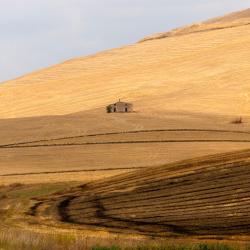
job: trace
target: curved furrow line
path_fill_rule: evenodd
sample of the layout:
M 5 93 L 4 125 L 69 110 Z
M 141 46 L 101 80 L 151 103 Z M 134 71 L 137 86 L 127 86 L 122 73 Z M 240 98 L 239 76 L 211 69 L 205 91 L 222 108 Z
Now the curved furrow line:
M 106 191 L 109 192 L 114 186 L 118 190 L 121 185 L 121 190 L 125 186 L 140 182 L 139 188 L 142 185 L 148 185 L 148 183 L 154 183 L 155 178 L 160 181 L 165 178 L 166 175 L 170 176 L 171 175 L 175 176 L 178 173 L 183 176 L 187 173 L 194 171 L 205 171 L 212 168 L 211 166 L 222 169 L 226 167 L 226 162 L 232 164 L 238 161 L 244 162 L 244 160 L 249 160 L 250 156 L 250 150 L 245 150 L 242 152 L 238 152 L 235 154 L 226 153 L 222 155 L 215 155 L 205 158 L 206 157 L 201 158 L 197 158 L 187 161 L 183 161 L 167 165 L 166 167 L 161 166 L 152 168 L 148 168 L 141 172 L 140 173 L 140 178 L 133 173 L 128 173 L 122 176 L 113 177 L 109 185 L 106 185 L 106 180 L 100 180 L 96 182 L 91 184 L 91 188 L 94 188 L 101 193 Z
M 222 182 L 225 178 L 225 174 L 221 176 L 216 175 L 214 178 L 207 175 L 202 174 L 203 175 L 203 179 L 198 176 L 194 176 L 195 178 L 195 184 L 193 179 L 186 180 L 186 176 L 180 180 L 176 179 L 175 183 L 167 178 L 166 184 L 163 180 L 156 189 L 157 186 L 151 185 L 153 187 L 146 190 L 142 188 L 138 189 L 134 189 L 132 194 L 124 192 L 112 192 L 109 194 L 102 194 L 102 200 L 103 202 L 108 199 L 112 199 L 112 203 L 118 201 L 126 202 L 127 201 L 131 202 L 145 199 L 148 195 L 149 192 L 151 199 L 155 198 L 159 198 L 175 196 L 175 197 L 179 195 L 183 196 L 187 192 L 193 195 L 197 195 L 197 191 L 201 192 L 207 190 L 207 185 L 212 184 L 214 186 L 208 189 L 212 190 L 218 188 L 224 188 L 228 187 L 230 188 L 236 185 L 237 183 L 242 186 L 246 178 L 246 185 L 248 185 L 249 172 L 248 170 L 244 171 L 241 169 L 233 174 L 227 174 L 226 178 L 230 178 L 231 180 L 230 184 L 226 186 Z M 161 190 L 165 190 L 167 187 L 170 192 L 164 195 L 165 196 L 160 195 Z M 240 180 L 239 180 L 238 176 L 241 172 L 245 178 Z M 204 177 L 206 180 L 206 184 L 204 184 Z M 91 202 L 91 200 L 85 201 L 83 202 Z M 130 198 L 126 199 L 127 195 Z M 198 189 L 196 187 L 198 183 Z M 188 188 L 191 187 L 191 190 Z
M 250 235 L 250 151 L 244 151 L 205 157 L 158 167 L 154 169 L 149 168 L 91 183 L 73 189 L 67 193 L 56 195 L 43 201 L 46 207 L 52 207 L 44 211 L 40 208 L 35 216 L 51 216 L 66 223 L 93 230 L 102 230 L 123 233 L 132 233 L 157 237 L 176 236 L 215 236 Z M 48 214 L 50 210 L 57 211 L 58 215 Z

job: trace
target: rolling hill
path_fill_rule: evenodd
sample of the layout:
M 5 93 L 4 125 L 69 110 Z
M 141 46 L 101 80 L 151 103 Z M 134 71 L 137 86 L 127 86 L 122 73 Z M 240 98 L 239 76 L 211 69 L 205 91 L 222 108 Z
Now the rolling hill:
M 113 102 L 119 98 L 133 102 L 137 112 L 148 113 L 178 111 L 197 113 L 202 113 L 236 115 L 249 115 L 250 111 L 249 96 L 250 89 L 249 60 L 250 53 L 249 46 L 250 39 L 249 10 L 240 12 L 199 24 L 189 26 L 156 36 L 147 38 L 142 42 L 107 51 L 90 56 L 76 58 L 46 69 L 41 70 L 1 84 L 0 89 L 0 118 L 10 118 L 55 115 L 61 115 L 83 111 L 91 111 L 99 108 L 104 109 L 105 105 Z
M 143 42 L 103 52 L 92 56 L 77 58 L 4 83 L 0 85 L 0 183 L 5 184 L 16 182 L 16 177 L 21 182 L 27 183 L 63 181 L 87 181 L 150 166 L 152 167 L 180 160 L 212 154 L 246 149 L 250 146 L 249 135 L 250 90 L 249 57 L 250 28 L 247 24 L 249 9 L 199 24 L 184 27 L 153 39 L 145 38 Z M 133 102 L 135 106 L 135 112 L 128 114 L 106 114 L 105 106 L 120 98 Z M 231 124 L 232 120 L 243 115 L 243 124 Z
M 1 228 L 17 227 L 21 229 L 45 232 L 59 231 L 95 235 L 97 231 L 104 237 L 112 233 L 120 235 L 159 237 L 199 237 L 199 239 L 249 239 L 250 225 L 249 213 L 250 141 L 250 76 L 249 71 L 250 11 L 247 10 L 148 37 L 134 44 L 85 57 L 77 58 L 4 83 L 0 85 L 0 180 Z M 136 110 L 129 114 L 105 113 L 105 106 L 119 98 L 133 102 Z M 240 116 L 244 117 L 242 123 L 232 122 Z

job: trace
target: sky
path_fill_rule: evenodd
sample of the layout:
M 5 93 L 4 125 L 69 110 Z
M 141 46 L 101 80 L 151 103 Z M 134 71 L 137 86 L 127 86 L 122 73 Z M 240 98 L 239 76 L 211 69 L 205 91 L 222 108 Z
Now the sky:
M 15 78 L 33 71 L 53 65 L 75 57 L 89 55 L 104 50 L 134 43 L 146 36 L 159 32 L 167 31 L 171 29 L 192 23 L 197 22 L 228 13 L 250 7 L 250 0 L 0 0 L 0 82 Z

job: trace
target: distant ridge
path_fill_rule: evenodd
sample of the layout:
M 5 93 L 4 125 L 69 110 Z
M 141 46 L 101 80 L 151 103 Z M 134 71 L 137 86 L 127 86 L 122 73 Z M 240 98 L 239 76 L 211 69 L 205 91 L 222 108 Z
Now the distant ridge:
M 232 22 L 237 20 L 238 21 L 242 19 L 250 19 L 250 8 L 240 11 L 234 12 L 230 14 L 220 17 L 211 19 L 207 21 L 203 22 L 208 24 L 210 23 L 225 22 Z
M 250 8 L 245 10 L 237 12 L 232 13 L 221 17 L 210 19 L 204 22 L 200 23 L 196 23 L 180 28 L 175 29 L 171 31 L 154 34 L 143 39 L 138 42 L 143 42 L 151 40 L 160 39 L 175 36 L 188 34 L 192 33 L 210 31 L 222 29 L 231 28 L 246 25 L 250 25 Z

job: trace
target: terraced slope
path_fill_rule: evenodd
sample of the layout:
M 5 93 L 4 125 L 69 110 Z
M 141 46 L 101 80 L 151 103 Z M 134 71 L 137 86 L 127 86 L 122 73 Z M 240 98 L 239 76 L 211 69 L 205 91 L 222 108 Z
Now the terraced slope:
M 239 152 L 215 155 L 176 163 L 155 168 L 150 168 L 90 183 L 74 189 L 69 192 L 55 195 L 45 199 L 39 199 L 30 212 L 32 216 L 43 219 L 44 223 L 53 223 L 58 220 L 76 225 L 83 229 L 104 230 L 121 233 L 132 233 L 153 236 L 241 236 L 250 236 L 250 185 L 249 181 L 250 175 L 250 150 Z
M 249 98 L 250 86 L 249 63 L 250 51 L 249 47 L 250 39 L 250 29 L 248 12 L 239 13 L 226 22 L 213 23 L 190 26 L 171 32 L 181 34 L 182 36 L 165 37 L 164 39 L 156 39 L 145 42 L 103 52 L 95 55 L 73 59 L 63 63 L 19 78 L 0 85 L 0 118 L 7 118 L 48 115 L 60 115 L 100 108 L 105 112 L 105 106 L 120 98 L 134 103 L 137 112 L 148 113 L 176 111 L 238 115 L 249 115 L 250 111 Z

